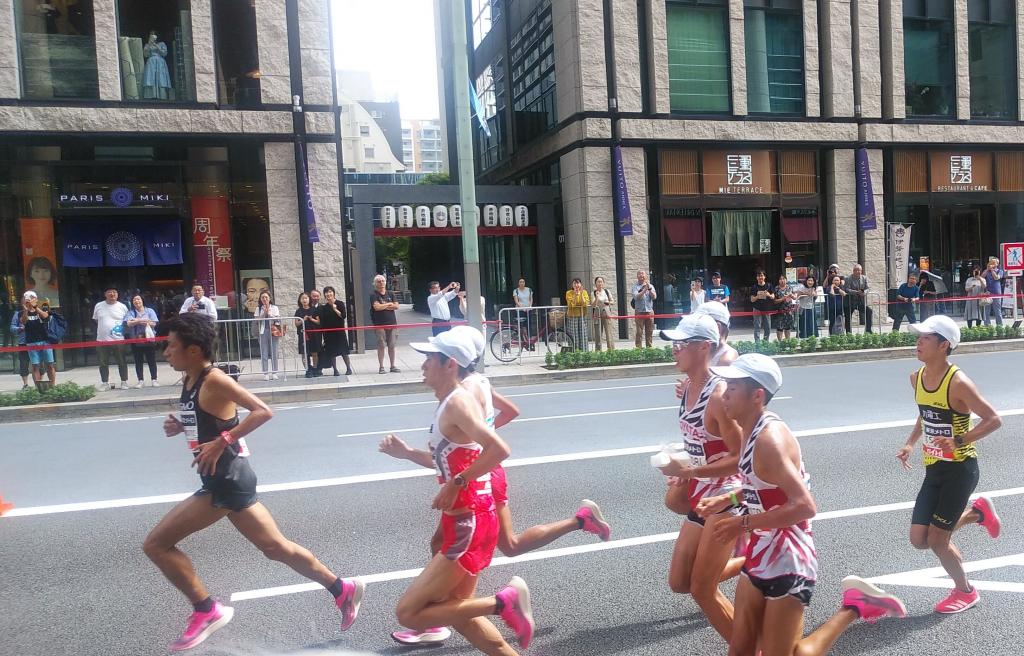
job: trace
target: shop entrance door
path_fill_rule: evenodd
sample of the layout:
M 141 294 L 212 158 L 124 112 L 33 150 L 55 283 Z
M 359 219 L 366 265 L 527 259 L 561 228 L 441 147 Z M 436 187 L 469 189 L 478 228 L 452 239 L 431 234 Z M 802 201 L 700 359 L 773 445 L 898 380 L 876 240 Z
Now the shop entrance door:
M 957 292 L 962 291 L 963 284 L 971 274 L 972 267 L 981 266 L 983 254 L 982 249 L 982 223 L 981 210 L 973 208 L 951 210 L 951 255 L 954 284 Z

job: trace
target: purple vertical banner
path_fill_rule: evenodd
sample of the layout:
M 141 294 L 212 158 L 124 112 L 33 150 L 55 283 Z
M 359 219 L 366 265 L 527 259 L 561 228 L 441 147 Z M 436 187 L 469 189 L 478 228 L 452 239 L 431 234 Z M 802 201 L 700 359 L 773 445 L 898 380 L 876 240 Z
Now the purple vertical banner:
M 627 186 L 625 176 L 621 150 L 621 146 L 615 145 L 613 152 L 613 165 L 615 173 L 614 204 L 615 216 L 620 236 L 629 236 L 633 234 L 633 226 Z
M 855 158 L 856 180 L 856 206 L 858 227 L 860 231 L 876 230 L 877 226 L 876 215 L 868 154 L 866 148 L 859 148 L 856 152 Z
M 316 219 L 312 199 L 304 149 L 302 144 L 298 142 L 298 153 L 302 168 L 303 182 L 303 205 L 305 224 L 307 232 L 307 240 L 311 243 L 318 243 L 320 240 L 316 223 Z

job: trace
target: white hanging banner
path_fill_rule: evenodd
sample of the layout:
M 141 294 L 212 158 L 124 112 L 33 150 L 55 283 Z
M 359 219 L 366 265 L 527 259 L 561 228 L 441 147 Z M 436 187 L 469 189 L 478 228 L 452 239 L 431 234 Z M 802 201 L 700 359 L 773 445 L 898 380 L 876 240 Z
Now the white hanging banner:
M 889 272 L 889 288 L 896 288 L 907 281 L 909 262 L 912 226 L 891 223 L 889 227 L 889 243 L 890 249 Z

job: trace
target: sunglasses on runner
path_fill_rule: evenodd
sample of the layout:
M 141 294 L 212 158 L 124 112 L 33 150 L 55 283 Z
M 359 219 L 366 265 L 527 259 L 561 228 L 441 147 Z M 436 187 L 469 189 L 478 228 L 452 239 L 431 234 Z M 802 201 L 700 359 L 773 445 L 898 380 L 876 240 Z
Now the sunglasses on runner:
M 689 345 L 708 341 L 700 338 L 691 338 L 691 339 L 679 341 L 673 341 L 672 344 L 673 351 L 680 351 L 684 349 Z

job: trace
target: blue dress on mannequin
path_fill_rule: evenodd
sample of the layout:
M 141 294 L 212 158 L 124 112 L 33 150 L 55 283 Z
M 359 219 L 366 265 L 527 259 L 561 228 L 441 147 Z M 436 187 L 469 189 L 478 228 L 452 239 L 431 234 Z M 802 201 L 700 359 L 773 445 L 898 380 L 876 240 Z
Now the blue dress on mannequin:
M 172 86 L 168 67 L 165 60 L 168 53 L 168 48 L 164 42 L 150 40 L 144 47 L 144 56 L 146 60 L 143 75 L 143 97 L 150 99 L 169 99 Z

